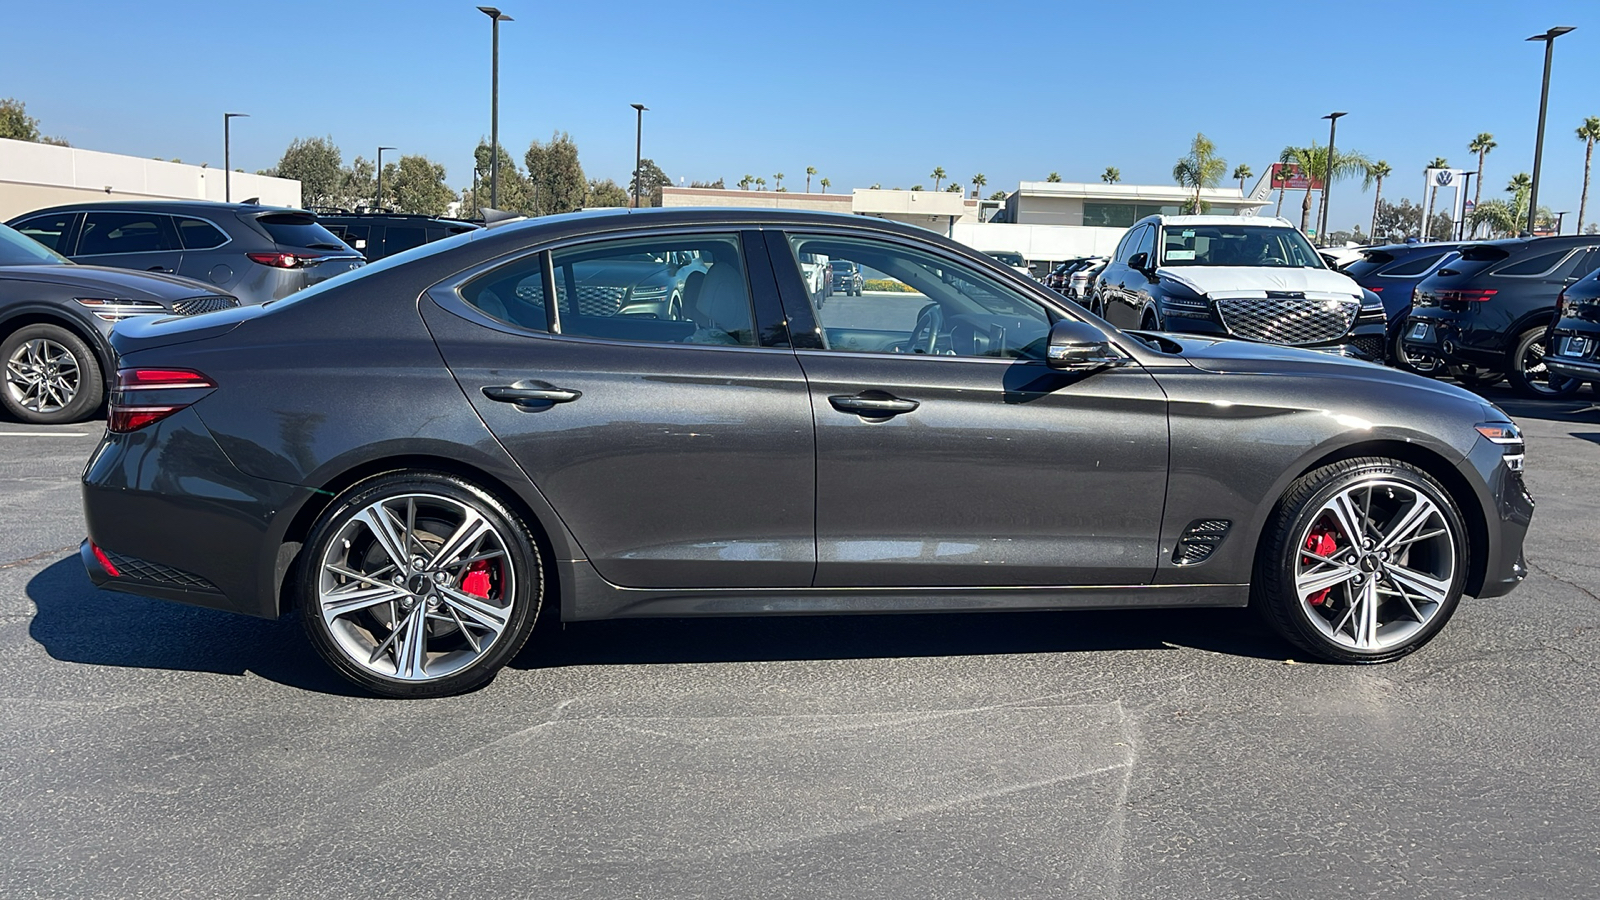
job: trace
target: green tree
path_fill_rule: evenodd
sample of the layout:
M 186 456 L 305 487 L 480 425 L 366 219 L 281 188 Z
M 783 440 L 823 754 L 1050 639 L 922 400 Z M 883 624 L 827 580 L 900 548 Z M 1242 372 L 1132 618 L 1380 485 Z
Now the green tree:
M 920 192 L 924 191 L 924 185 L 920 184 L 914 184 L 910 189 L 911 191 L 916 192 Z
M 1295 164 L 1308 179 L 1306 191 L 1302 205 L 1301 230 L 1305 231 L 1309 225 L 1311 205 L 1312 185 L 1319 182 L 1327 184 L 1330 189 L 1334 182 L 1359 175 L 1363 180 L 1363 187 L 1371 184 L 1371 161 L 1359 151 L 1336 151 L 1330 161 L 1328 149 L 1320 146 L 1314 141 L 1309 147 L 1285 147 L 1279 161 Z
M 1577 138 L 1585 142 L 1586 146 L 1583 181 L 1577 223 L 1577 233 L 1582 233 L 1589 187 L 1593 151 L 1596 141 L 1600 139 L 1600 117 L 1590 116 L 1585 119 L 1583 123 L 1576 131 Z
M 1279 195 L 1276 210 L 1276 215 L 1281 218 L 1282 212 L 1282 207 L 1285 197 L 1288 183 L 1297 176 L 1298 170 L 1292 162 L 1283 159 L 1272 172 L 1272 185 L 1278 189 Z M 1288 154 L 1289 148 L 1285 148 L 1284 155 Z
M 1370 229 L 1375 238 L 1378 234 L 1377 227 L 1377 220 L 1382 191 L 1383 181 L 1392 174 L 1392 169 L 1386 161 L 1378 160 L 1369 169 L 1369 174 L 1376 184 L 1373 217 Z
M 1115 184 L 1121 181 L 1121 174 L 1119 169 L 1108 165 L 1100 177 L 1103 182 L 1109 184 Z
M 498 209 L 533 216 L 540 215 L 533 204 L 534 194 L 531 184 L 502 144 L 498 156 L 499 182 Z M 480 139 L 474 153 L 474 164 L 478 172 L 478 197 L 474 199 L 471 215 L 475 217 L 481 215 L 481 208 L 491 207 L 491 149 L 489 143 Z
M 609 178 L 603 181 L 595 180 L 589 181 L 585 208 L 627 207 L 630 199 L 628 191 Z
M 782 182 L 785 177 L 784 173 L 779 172 L 774 175 L 774 186 L 775 190 L 782 190 Z
M 1481 199 L 1481 191 L 1484 179 L 1485 163 L 1485 158 L 1488 153 L 1497 146 L 1491 133 L 1485 132 L 1477 135 L 1468 145 L 1469 152 L 1478 154 L 1478 180 L 1473 199 L 1474 208 Z
M 658 207 L 662 205 L 662 188 L 672 185 L 672 181 L 651 158 L 642 158 L 639 163 L 639 169 L 630 175 L 627 191 L 634 190 L 634 177 L 638 177 L 637 188 L 644 197 L 648 197 L 648 205 Z
M 990 195 L 989 199 L 996 201 L 1004 201 L 1008 196 L 1005 190 L 998 190 Z
M 695 188 L 725 190 L 726 188 L 724 179 L 720 177 L 714 181 L 703 181 L 695 180 L 690 182 L 690 187 Z
M 297 180 L 301 183 L 302 204 L 306 206 L 339 206 L 344 198 L 344 186 L 346 178 L 341 151 L 329 137 L 298 138 L 294 139 L 281 157 L 275 168 L 277 176 Z
M 1058 172 L 1051 171 L 1047 177 L 1046 181 L 1049 183 L 1060 183 L 1062 180 Z
M 817 169 L 813 166 L 807 166 L 805 172 L 807 177 L 806 188 L 806 192 L 810 193 L 811 180 L 817 173 Z
M 765 191 L 767 183 L 764 177 L 758 177 L 755 179 L 754 183 L 758 191 Z
M 981 173 L 972 176 L 971 182 L 974 186 L 974 198 L 981 196 L 981 190 L 987 183 L 986 177 Z
M 755 181 L 754 176 L 747 174 L 736 184 L 742 190 L 749 190 Z
M 823 190 L 823 194 L 827 192 L 827 188 L 832 184 L 828 178 L 824 177 L 825 178 L 820 179 L 819 183 Z
M 941 167 L 935 167 L 932 173 L 928 176 L 934 179 L 935 183 L 934 191 L 940 190 L 940 185 L 942 181 L 948 177 L 946 171 Z
M 1238 181 L 1241 194 L 1243 194 L 1245 181 L 1254 175 L 1249 164 L 1241 164 L 1236 166 L 1232 173 L 1231 178 Z
M 401 213 L 435 216 L 444 215 L 457 196 L 445 183 L 446 170 L 442 164 L 436 163 L 421 155 L 402 155 L 398 163 L 386 164 L 384 171 L 385 190 L 393 196 L 393 207 Z
M 957 183 L 953 182 L 945 188 L 945 192 L 962 193 L 964 194 L 964 189 Z
M 353 209 L 360 205 L 370 203 L 374 200 L 375 190 L 375 166 L 373 162 L 357 155 L 349 167 L 342 171 L 341 186 L 337 206 Z
M 588 184 L 579 160 L 578 148 L 566 132 L 554 132 L 549 143 L 531 142 L 525 157 L 528 181 L 533 191 L 532 205 L 536 215 L 560 214 L 581 209 L 587 198 Z
M 1492 233 L 1504 236 L 1513 236 L 1520 233 L 1526 228 L 1531 194 L 1531 178 L 1525 173 L 1519 173 L 1507 183 L 1506 192 L 1512 195 L 1509 199 L 1497 199 L 1487 200 L 1476 206 L 1469 221 L 1475 229 L 1481 225 L 1489 228 Z M 1547 207 L 1539 207 L 1534 221 L 1537 226 L 1548 227 L 1555 217 Z
M 1226 160 L 1216 155 L 1214 144 L 1201 133 L 1197 133 L 1191 144 L 1190 152 L 1175 163 L 1172 173 L 1177 185 L 1195 190 L 1193 200 L 1185 204 L 1185 209 L 1194 213 L 1202 213 L 1208 205 L 1201 202 L 1201 191 L 1205 188 L 1217 187 L 1226 171 Z
M 62 146 L 70 146 L 64 139 L 44 136 L 40 131 L 38 119 L 27 115 L 25 103 L 13 98 L 0 98 L 0 138 Z

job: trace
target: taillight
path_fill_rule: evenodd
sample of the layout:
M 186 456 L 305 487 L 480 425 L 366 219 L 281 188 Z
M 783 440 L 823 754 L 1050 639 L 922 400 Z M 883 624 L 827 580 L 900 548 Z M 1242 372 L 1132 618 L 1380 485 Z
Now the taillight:
M 1498 292 L 1494 289 L 1465 289 L 1463 290 L 1448 290 L 1438 292 L 1438 299 L 1444 302 L 1484 302 L 1493 298 Z
M 311 261 L 321 258 L 315 254 L 298 254 L 279 252 L 250 252 L 245 255 L 253 262 L 271 267 L 288 269 L 301 268 Z
M 1367 289 L 1373 292 L 1381 294 L 1384 289 L 1382 286 L 1374 286 Z
M 106 573 L 114 577 L 120 577 L 120 572 L 108 557 L 104 551 L 97 545 L 91 542 L 91 546 L 93 554 Z
M 108 406 L 108 430 L 115 433 L 125 433 L 135 431 L 167 417 L 191 405 L 198 397 L 163 392 L 213 389 L 216 385 L 206 376 L 194 370 L 150 367 L 118 370 L 115 388 Z

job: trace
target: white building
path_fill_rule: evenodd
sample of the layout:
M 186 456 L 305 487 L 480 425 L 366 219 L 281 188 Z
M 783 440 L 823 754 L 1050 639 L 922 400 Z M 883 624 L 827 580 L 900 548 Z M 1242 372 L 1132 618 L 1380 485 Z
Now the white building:
M 57 205 L 106 199 L 113 200 L 176 199 L 223 201 L 225 195 L 224 172 L 218 169 L 46 144 L 0 139 L 0 222 L 29 211 Z M 263 205 L 297 207 L 301 204 L 301 184 L 296 180 L 233 172 L 231 178 L 231 196 L 236 201 L 255 198 Z

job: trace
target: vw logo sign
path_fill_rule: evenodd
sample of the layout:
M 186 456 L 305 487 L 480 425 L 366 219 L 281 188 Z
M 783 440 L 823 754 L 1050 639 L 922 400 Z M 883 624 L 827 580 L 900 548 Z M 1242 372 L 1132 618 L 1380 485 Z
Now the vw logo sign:
M 1436 170 L 1434 180 L 1436 185 L 1442 187 L 1451 185 L 1453 181 L 1454 172 L 1450 170 Z

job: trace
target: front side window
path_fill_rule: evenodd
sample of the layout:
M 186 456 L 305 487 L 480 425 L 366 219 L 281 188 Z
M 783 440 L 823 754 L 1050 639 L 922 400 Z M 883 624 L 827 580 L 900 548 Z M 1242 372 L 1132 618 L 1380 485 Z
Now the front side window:
M 1141 230 L 1136 239 L 1132 252 L 1135 255 L 1142 253 L 1146 255 L 1146 265 L 1150 264 L 1154 242 L 1155 226 L 1146 225 Z
M 1165 228 L 1161 262 L 1165 265 L 1182 266 L 1292 267 L 1327 268 L 1325 263 L 1297 229 L 1284 227 L 1231 224 L 1216 225 L 1173 225 Z
M 385 253 L 391 255 L 408 250 L 426 243 L 426 233 L 424 228 L 420 226 L 405 226 L 387 225 L 384 231 Z
M 52 215 L 42 215 L 18 223 L 15 230 L 56 252 L 63 252 L 62 240 L 72 223 L 75 213 Z
M 168 215 L 132 212 L 91 212 L 86 215 L 82 236 L 79 241 L 77 255 L 95 255 L 129 253 L 145 253 L 178 250 L 179 246 Z
M 552 258 L 561 334 L 621 340 L 713 345 L 755 346 L 757 342 L 748 280 L 737 234 L 714 234 L 657 237 L 588 244 L 554 252 Z
M 844 262 L 861 271 L 864 288 L 858 296 L 836 293 L 812 307 L 827 349 L 876 353 L 1024 359 L 1044 359 L 1051 319 L 1045 308 L 1013 289 L 965 265 L 912 247 L 869 239 L 815 235 L 789 235 L 797 266 L 807 257 L 830 259 L 835 267 Z

